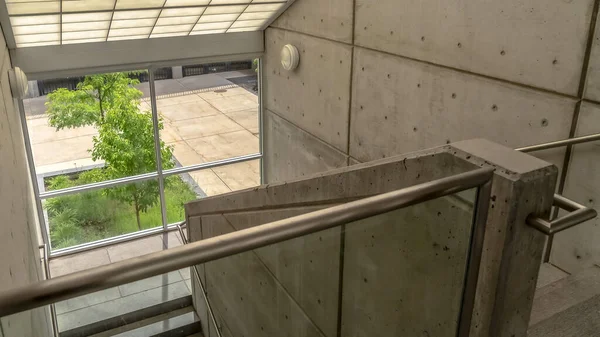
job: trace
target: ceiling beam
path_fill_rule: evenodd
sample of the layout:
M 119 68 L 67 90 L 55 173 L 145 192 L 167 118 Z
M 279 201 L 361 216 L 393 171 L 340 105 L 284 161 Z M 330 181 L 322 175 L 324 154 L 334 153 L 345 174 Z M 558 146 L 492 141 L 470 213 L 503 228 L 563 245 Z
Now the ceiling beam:
M 264 35 L 262 31 L 160 38 L 137 40 L 113 41 L 55 46 L 48 46 L 21 48 L 14 49 L 10 51 L 13 66 L 19 66 L 27 75 L 29 79 L 42 79 L 66 76 L 77 76 L 96 72 L 134 70 L 167 65 L 181 65 L 211 60 L 225 60 L 246 59 L 262 55 L 264 51 Z

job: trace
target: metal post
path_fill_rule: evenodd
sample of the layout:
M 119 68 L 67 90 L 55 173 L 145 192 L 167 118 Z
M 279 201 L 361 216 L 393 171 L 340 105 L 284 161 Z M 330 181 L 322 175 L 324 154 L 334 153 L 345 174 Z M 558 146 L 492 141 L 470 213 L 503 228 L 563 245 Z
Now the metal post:
M 149 68 L 149 84 L 151 104 L 152 116 L 154 131 L 155 151 L 157 167 L 159 188 L 159 195 L 161 208 L 162 222 L 163 228 L 166 229 L 168 225 L 167 220 L 166 207 L 164 189 L 164 177 L 162 173 L 163 169 L 162 164 L 162 159 L 160 139 L 159 120 L 157 108 L 155 84 L 154 79 L 154 68 Z
M 43 210 L 42 202 L 39 196 L 40 195 L 39 188 L 33 155 L 31 143 L 26 120 L 26 116 L 23 101 L 22 99 L 16 99 L 19 111 L 22 130 L 24 138 L 27 160 L 29 167 L 30 176 L 34 193 L 36 206 L 43 243 L 47 245 L 49 251 L 52 249 L 49 234 L 49 228 L 47 224 Z
M 259 104 L 258 110 L 259 120 L 259 151 L 261 156 L 260 161 L 260 178 L 261 184 L 265 184 L 265 170 L 264 147 L 264 113 L 263 90 L 263 85 L 264 81 L 263 74 L 264 76 L 263 67 L 263 59 L 262 57 L 258 59 L 258 82 Z

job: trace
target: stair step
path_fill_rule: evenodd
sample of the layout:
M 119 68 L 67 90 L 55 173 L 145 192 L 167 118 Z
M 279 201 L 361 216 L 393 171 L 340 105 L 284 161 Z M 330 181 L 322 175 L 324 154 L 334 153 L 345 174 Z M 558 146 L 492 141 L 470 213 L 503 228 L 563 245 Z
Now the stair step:
M 166 284 L 160 287 L 144 290 L 147 284 L 138 282 L 136 285 L 140 291 L 136 292 L 132 289 L 121 287 L 118 292 L 128 294 L 110 300 L 63 313 L 57 316 L 61 337 L 83 337 L 114 329 L 138 321 L 189 306 L 192 302 L 190 286 L 188 286 L 189 280 Z
M 176 310 L 192 306 L 193 299 L 189 294 L 188 296 L 181 297 L 131 312 L 129 312 L 114 316 L 110 318 L 82 326 L 66 331 L 60 332 L 60 337 L 84 337 L 99 334 L 111 330 L 117 329 L 121 327 L 141 321 L 164 314 L 167 314 Z
M 555 316 L 564 312 L 568 309 L 575 307 L 595 297 L 600 294 L 600 267 L 595 266 L 585 270 L 582 272 L 559 280 L 536 290 L 533 303 L 532 313 L 530 321 L 530 329 L 538 324 L 547 320 L 555 320 Z
M 110 336 L 117 337 L 186 337 L 201 331 L 201 323 L 193 310 L 185 313 L 156 322 L 128 331 Z
M 528 331 L 528 337 L 579 337 L 583 336 L 590 337 L 595 337 L 600 336 L 600 295 L 595 296 L 552 316 L 552 318 L 543 321 L 532 327 Z

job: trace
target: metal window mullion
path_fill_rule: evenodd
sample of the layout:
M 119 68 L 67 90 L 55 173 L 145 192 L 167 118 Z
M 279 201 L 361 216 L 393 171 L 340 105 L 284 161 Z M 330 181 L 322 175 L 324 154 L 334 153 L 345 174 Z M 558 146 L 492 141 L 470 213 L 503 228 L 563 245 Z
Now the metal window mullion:
M 258 83 L 259 105 L 258 110 L 259 126 L 259 151 L 261 156 L 259 168 L 260 172 L 260 180 L 261 184 L 266 184 L 265 174 L 264 141 L 264 114 L 263 91 L 263 85 L 264 81 L 263 76 L 264 75 L 263 68 L 263 56 L 258 59 Z
M 105 41 L 108 41 L 109 36 L 111 28 L 112 28 L 112 23 L 114 18 L 115 8 L 116 10 L 116 5 L 118 0 L 114 0 L 113 10 L 111 14 L 111 20 L 110 18 L 109 26 L 107 32 Z
M 60 45 L 62 45 L 63 40 L 62 36 L 63 30 L 62 24 L 63 18 L 62 12 L 63 6 L 63 0 L 60 0 L 60 4 L 59 13 L 60 11 L 59 18 L 59 33 Z M 116 1 L 118 0 L 114 0 Z
M 156 178 L 158 177 L 158 173 L 154 172 L 136 176 L 116 179 L 103 182 L 95 183 L 69 188 L 41 193 L 39 195 L 42 200 L 45 199 L 57 197 L 90 191 L 103 188 L 107 188 L 122 185 L 139 182 Z
M 204 170 L 224 166 L 244 162 L 260 159 L 262 156 L 258 153 L 249 155 L 237 157 L 206 163 L 188 166 L 175 168 L 163 171 L 163 176 L 166 177 L 173 175 L 183 174 L 191 172 Z
M 49 249 L 51 250 L 51 244 L 49 234 L 49 227 L 46 221 L 40 196 L 39 188 L 31 143 L 27 125 L 24 105 L 22 99 L 16 99 L 19 111 L 21 126 L 24 138 L 27 159 L 29 167 L 30 177 L 32 181 L 32 188 L 33 186 L 35 200 L 42 237 L 42 239 Z
M 165 196 L 164 185 L 164 179 L 163 172 L 161 147 L 160 138 L 159 120 L 157 108 L 154 72 L 154 68 L 149 68 L 149 87 L 151 102 L 152 117 L 154 130 L 155 151 L 159 186 L 159 194 L 161 209 L 162 224 L 164 229 L 166 229 L 168 225 L 167 220 Z

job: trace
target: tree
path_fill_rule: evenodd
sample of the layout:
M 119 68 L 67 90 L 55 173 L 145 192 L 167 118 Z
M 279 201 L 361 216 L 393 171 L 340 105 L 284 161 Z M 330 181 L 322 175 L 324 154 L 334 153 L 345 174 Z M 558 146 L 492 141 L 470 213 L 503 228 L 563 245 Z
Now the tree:
M 149 111 L 140 111 L 142 92 L 135 88 L 139 81 L 128 76 L 132 73 L 110 73 L 106 74 L 88 76 L 78 84 L 76 90 L 59 89 L 48 95 L 47 110 L 50 125 L 57 129 L 93 126 L 97 128 L 99 134 L 93 137 L 93 147 L 90 151 L 94 161 L 101 160 L 105 161 L 105 168 L 99 172 L 98 180 L 113 179 L 156 171 L 156 159 L 152 116 Z M 140 212 L 145 212 L 158 201 L 158 184 L 154 179 L 108 189 L 104 192 L 110 197 L 132 205 L 135 209 L 138 228 L 141 229 Z M 161 141 L 160 146 L 163 162 L 163 169 L 173 168 L 172 147 L 167 146 Z M 162 121 L 159 121 L 159 131 L 163 128 Z

